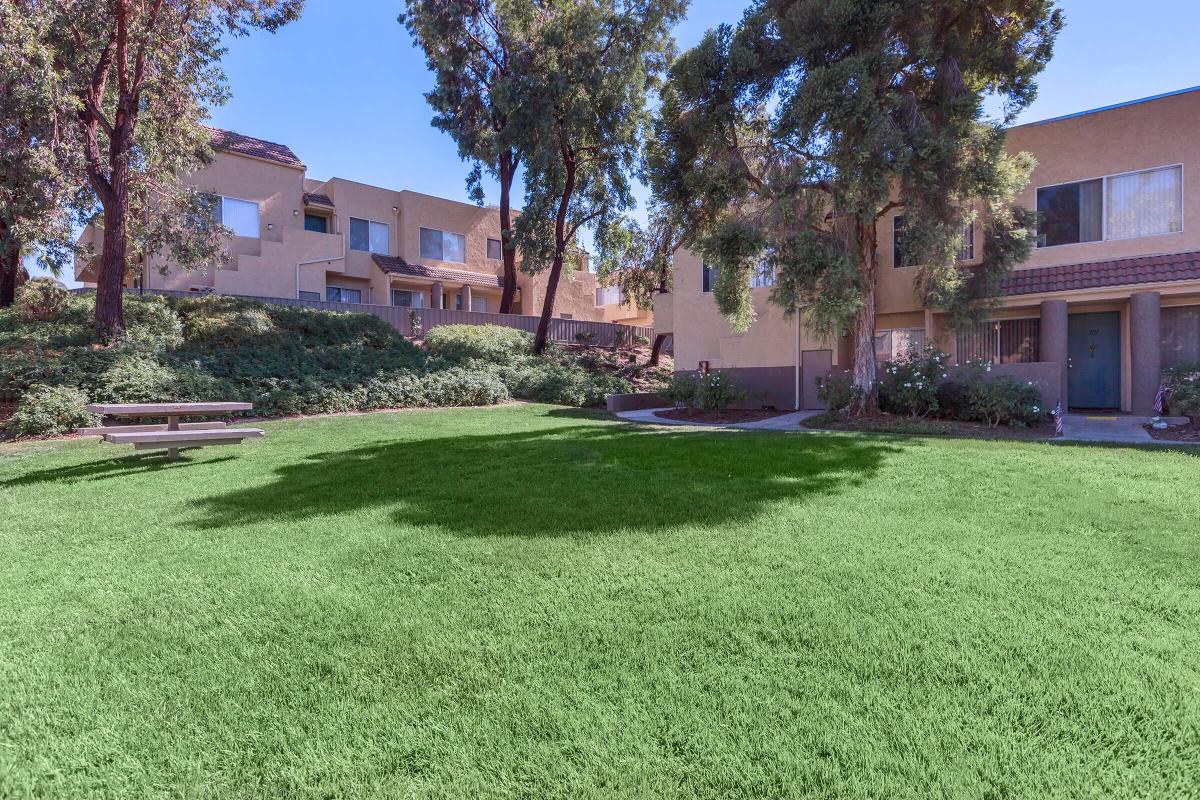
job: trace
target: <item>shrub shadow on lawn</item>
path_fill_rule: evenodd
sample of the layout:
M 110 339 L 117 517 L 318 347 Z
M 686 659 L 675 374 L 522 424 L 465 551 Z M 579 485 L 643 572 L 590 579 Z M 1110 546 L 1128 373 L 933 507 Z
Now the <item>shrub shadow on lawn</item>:
M 581 533 L 612 533 L 628 528 L 745 521 L 770 502 L 808 502 L 869 479 L 896 445 L 846 438 L 660 432 L 589 426 L 533 432 L 377 442 L 350 450 L 320 453 L 276 469 L 274 481 L 195 501 L 197 529 L 219 529 L 268 520 L 300 520 L 392 507 L 397 524 L 439 526 L 459 534 L 536 536 Z

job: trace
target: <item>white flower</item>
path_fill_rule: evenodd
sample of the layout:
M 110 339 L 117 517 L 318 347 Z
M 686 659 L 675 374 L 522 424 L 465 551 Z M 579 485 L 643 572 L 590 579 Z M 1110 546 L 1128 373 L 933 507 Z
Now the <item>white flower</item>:
M 1032 407 L 1032 412 L 1035 413 L 1040 413 L 1040 408 L 1036 405 Z
M 911 388 L 912 384 L 907 382 L 903 385 L 907 388 Z

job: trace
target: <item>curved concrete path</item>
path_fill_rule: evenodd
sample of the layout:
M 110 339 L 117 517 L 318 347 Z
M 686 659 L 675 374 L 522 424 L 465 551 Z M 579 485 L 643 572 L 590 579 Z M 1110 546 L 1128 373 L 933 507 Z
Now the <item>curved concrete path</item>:
M 672 425 L 705 428 L 723 428 L 761 430 L 783 430 L 787 431 L 810 430 L 799 426 L 802 420 L 825 412 L 819 411 L 804 411 L 789 413 L 759 421 L 723 424 L 715 423 L 705 423 L 675 420 L 657 416 L 656 412 L 672 410 L 668 407 L 620 412 L 616 412 L 616 416 L 627 421 L 660 425 Z
M 1049 442 L 1101 442 L 1142 445 L 1187 446 L 1187 443 L 1156 440 L 1142 427 L 1151 418 L 1132 415 L 1099 416 L 1071 413 L 1064 418 L 1064 436 L 1026 440 Z M 754 422 L 719 424 L 674 420 L 657 416 L 655 412 L 670 410 L 669 407 L 642 410 L 616 412 L 616 416 L 627 421 L 657 425 L 686 426 L 710 429 L 736 429 L 817 432 L 821 429 L 801 427 L 800 421 L 824 413 L 820 411 L 804 411 L 788 413 L 775 417 Z M 1172 424 L 1186 422 L 1184 418 L 1169 418 L 1163 418 Z

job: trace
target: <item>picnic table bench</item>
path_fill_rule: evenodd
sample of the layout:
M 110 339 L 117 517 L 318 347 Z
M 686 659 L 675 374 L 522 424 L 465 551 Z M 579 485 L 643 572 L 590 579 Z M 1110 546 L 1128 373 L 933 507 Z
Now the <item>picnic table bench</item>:
M 187 423 L 180 423 L 182 417 L 217 416 L 233 412 L 253 410 L 252 403 L 228 402 L 204 402 L 198 403 L 92 404 L 86 407 L 89 412 L 111 417 L 141 419 L 155 417 L 166 417 L 167 423 L 147 424 L 113 425 L 82 429 L 80 433 L 87 435 L 101 435 L 106 442 L 116 444 L 132 444 L 136 450 L 166 450 L 169 457 L 177 458 L 180 450 L 220 445 L 239 444 L 246 439 L 264 436 L 264 430 L 252 428 L 228 428 L 224 421 L 215 420 Z

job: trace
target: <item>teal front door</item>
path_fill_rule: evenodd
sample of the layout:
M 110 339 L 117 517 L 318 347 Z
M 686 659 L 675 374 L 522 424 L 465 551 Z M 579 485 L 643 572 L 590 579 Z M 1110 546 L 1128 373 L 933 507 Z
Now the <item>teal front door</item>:
M 1071 407 L 1082 409 L 1116 409 L 1120 407 L 1120 317 L 1118 312 L 1078 314 L 1069 316 L 1069 379 L 1068 394 Z

